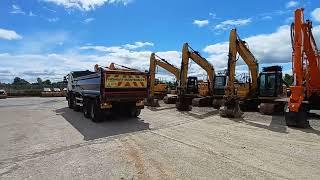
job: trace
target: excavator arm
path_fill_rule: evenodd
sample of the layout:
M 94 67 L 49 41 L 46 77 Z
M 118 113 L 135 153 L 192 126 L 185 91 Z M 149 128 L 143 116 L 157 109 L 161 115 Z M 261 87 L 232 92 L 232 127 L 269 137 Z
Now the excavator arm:
M 287 111 L 285 115 L 286 122 L 288 126 L 294 126 L 298 127 L 303 128 L 309 127 L 309 123 L 307 120 L 307 113 L 308 109 L 311 109 L 316 106 L 320 106 L 320 61 L 319 52 L 315 41 L 312 32 L 312 23 L 308 20 L 304 21 L 304 9 L 300 8 L 295 11 L 294 16 L 294 22 L 291 27 L 292 53 L 292 68 L 294 79 L 293 86 L 290 87 L 291 95 L 288 103 L 288 107 Z M 303 101 L 308 101 L 308 103 L 304 103 Z
M 179 69 L 164 59 L 161 58 L 157 59 L 155 53 L 152 53 L 150 57 L 150 65 L 149 69 L 150 75 L 150 97 L 153 97 L 154 95 L 155 79 L 156 67 L 159 66 L 166 70 L 175 76 L 176 80 L 179 80 L 180 78 L 180 69 Z
M 235 75 L 235 70 L 237 59 L 237 54 L 239 54 L 247 65 L 249 69 L 251 78 L 251 83 L 250 92 L 257 92 L 258 70 L 258 63 L 256 59 L 246 45 L 245 41 L 242 41 L 237 34 L 236 29 L 232 29 L 230 33 L 229 42 L 229 55 L 228 62 L 228 78 L 227 87 L 225 92 L 226 96 L 235 96 L 235 89 L 234 85 Z
M 230 33 L 229 40 L 228 68 L 227 75 L 228 76 L 227 85 L 225 91 L 225 105 L 223 109 L 220 114 L 221 116 L 232 117 L 238 117 L 242 115 L 239 107 L 238 96 L 239 96 L 236 92 L 234 83 L 236 74 L 235 71 L 237 59 L 237 54 L 239 54 L 247 65 L 249 69 L 250 73 L 251 80 L 248 93 L 246 93 L 245 98 L 249 95 L 257 94 L 258 74 L 258 63 L 256 59 L 252 53 L 251 53 L 246 44 L 245 41 L 242 41 L 237 34 L 236 29 L 232 29 Z
M 186 86 L 188 77 L 188 73 L 189 59 L 191 59 L 203 69 L 207 72 L 207 74 L 209 82 L 209 89 L 211 96 L 213 93 L 214 81 L 215 75 L 215 71 L 213 65 L 209 62 L 203 57 L 199 54 L 199 52 L 193 50 L 188 44 L 189 43 L 185 43 L 183 46 L 182 53 L 181 73 L 181 82 L 180 86 L 182 89 L 186 89 Z
M 213 91 L 215 76 L 215 71 L 213 65 L 212 65 L 203 57 L 196 51 L 191 48 L 188 44 L 189 43 L 185 43 L 183 46 L 182 52 L 181 73 L 180 78 L 181 76 L 180 83 L 178 90 L 178 99 L 176 105 L 177 109 L 181 111 L 190 110 L 189 104 L 190 105 L 192 101 L 189 99 L 193 99 L 189 97 L 188 97 L 187 93 L 188 73 L 189 63 L 189 59 L 190 59 L 200 66 L 203 69 L 207 72 L 207 74 L 209 82 L 209 93 L 212 97 L 213 93 Z

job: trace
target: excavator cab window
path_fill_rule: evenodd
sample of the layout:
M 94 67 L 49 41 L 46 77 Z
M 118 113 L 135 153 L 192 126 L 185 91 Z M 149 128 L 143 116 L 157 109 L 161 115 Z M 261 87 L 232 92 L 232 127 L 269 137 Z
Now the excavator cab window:
M 218 75 L 216 76 L 215 77 L 214 93 L 214 94 L 219 95 L 224 95 L 224 92 L 226 84 L 226 76 L 220 75 L 220 76 Z
M 281 75 L 280 77 L 279 73 L 261 73 L 259 79 L 259 94 L 260 96 L 273 97 L 277 96 L 279 89 L 279 88 L 281 85 Z
M 190 94 L 197 94 L 198 92 L 198 81 L 197 77 L 188 77 L 187 86 L 187 93 Z

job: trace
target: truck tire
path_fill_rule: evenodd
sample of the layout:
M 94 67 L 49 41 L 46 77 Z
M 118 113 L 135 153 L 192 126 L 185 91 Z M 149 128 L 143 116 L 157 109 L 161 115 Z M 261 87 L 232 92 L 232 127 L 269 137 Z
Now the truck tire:
M 70 92 L 68 95 L 67 101 L 68 99 L 68 107 L 71 109 L 73 109 L 73 105 L 74 107 L 73 102 L 72 95 Z
M 90 115 L 91 112 L 90 107 L 90 100 L 88 99 L 84 99 L 83 102 L 83 113 L 86 118 L 90 118 L 91 117 L 91 113 Z
M 89 104 L 90 108 L 90 117 L 92 121 L 98 123 L 96 122 L 101 122 L 102 120 L 102 113 L 100 107 L 96 104 L 98 103 L 94 100 L 92 100 L 92 102 L 91 100 Z
M 76 104 L 76 97 L 73 97 L 72 100 L 73 105 L 73 109 L 74 111 L 79 112 L 80 110 L 80 106 Z
M 139 116 L 141 112 L 141 109 L 136 109 L 138 108 L 134 107 L 130 109 L 129 114 L 130 117 L 135 118 Z

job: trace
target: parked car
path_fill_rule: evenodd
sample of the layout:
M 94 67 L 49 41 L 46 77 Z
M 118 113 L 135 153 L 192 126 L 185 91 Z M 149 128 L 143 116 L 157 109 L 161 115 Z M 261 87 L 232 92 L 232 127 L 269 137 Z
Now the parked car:
M 7 98 L 7 94 L 5 90 L 4 89 L 0 89 L 0 99 L 4 99 Z
M 53 91 L 56 92 L 61 92 L 60 88 L 53 88 Z

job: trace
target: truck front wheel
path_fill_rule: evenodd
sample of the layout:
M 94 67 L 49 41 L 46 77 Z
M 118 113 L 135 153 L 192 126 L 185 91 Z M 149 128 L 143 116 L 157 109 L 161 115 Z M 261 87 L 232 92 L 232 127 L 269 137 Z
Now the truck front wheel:
M 68 107 L 71 109 L 73 109 L 74 106 L 73 102 L 72 95 L 70 92 L 68 95 L 67 101 L 68 99 Z
M 102 120 L 102 113 L 100 108 L 97 104 L 96 101 L 92 100 L 89 104 L 90 104 L 90 116 L 92 121 L 95 122 L 101 122 Z

